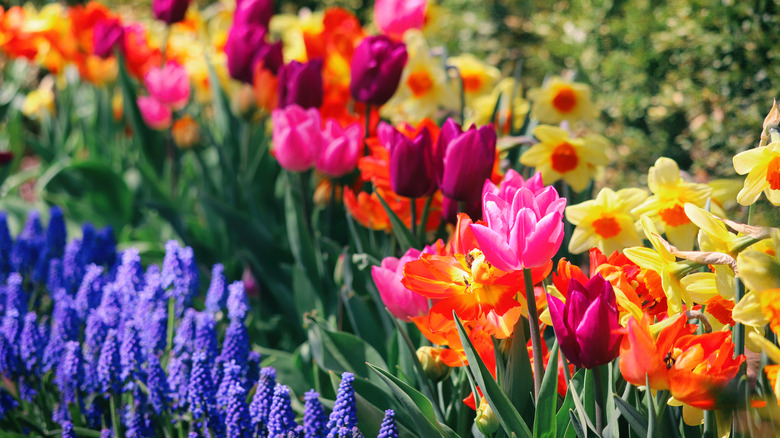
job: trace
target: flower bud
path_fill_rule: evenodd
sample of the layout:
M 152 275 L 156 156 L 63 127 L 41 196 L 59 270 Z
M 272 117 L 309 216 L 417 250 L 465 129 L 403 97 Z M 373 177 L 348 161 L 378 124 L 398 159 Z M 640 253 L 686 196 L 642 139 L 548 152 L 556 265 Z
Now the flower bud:
M 489 436 L 497 431 L 500 426 L 500 422 L 484 397 L 482 397 L 476 413 L 475 422 L 480 432 L 487 436 Z
M 352 171 L 356 166 L 362 146 L 363 130 L 359 123 L 354 123 L 343 129 L 335 119 L 328 119 L 325 123 L 325 127 L 322 133 L 323 142 L 321 151 L 316 162 L 316 169 L 331 177 L 337 177 L 342 176 Z
M 142 96 L 137 98 L 137 105 L 144 121 L 150 128 L 157 130 L 164 130 L 171 126 L 172 120 L 172 113 L 170 109 L 151 96 Z
M 234 24 L 248 24 L 257 25 L 268 28 L 272 16 L 274 12 L 273 7 L 273 0 L 238 0 L 233 21 Z
M 258 25 L 244 24 L 235 24 L 230 29 L 224 50 L 227 58 L 228 71 L 231 77 L 245 83 L 251 83 L 254 75 L 254 69 L 257 63 L 262 61 L 265 68 L 276 74 L 283 61 L 281 42 L 270 44 L 265 41 L 267 30 L 263 27 Z
M 124 51 L 124 46 L 125 34 L 124 27 L 118 19 L 101 19 L 96 22 L 93 31 L 93 54 L 101 58 L 107 58 L 113 55 L 114 48 L 117 47 L 120 51 Z
M 191 88 L 188 74 L 185 68 L 180 65 L 176 62 L 168 62 L 162 68 L 154 66 L 150 68 L 144 76 L 144 82 L 149 93 L 152 97 L 156 98 L 159 102 L 168 106 L 173 110 L 180 110 L 188 103 L 191 92 Z
M 450 118 L 445 123 L 440 133 L 436 150 L 437 154 L 438 184 L 444 195 L 456 201 L 472 201 L 480 198 L 482 189 L 485 182 L 490 176 L 494 165 L 497 139 L 492 124 L 478 128 L 473 124 L 465 133 L 460 126 Z
M 416 353 L 425 374 L 431 381 L 438 382 L 445 379 L 449 375 L 451 368 L 441 360 L 440 354 L 440 350 L 429 346 L 419 347 Z
M 185 16 L 191 0 L 153 0 L 152 7 L 155 17 L 169 25 L 183 20 Z
M 410 139 L 391 126 L 385 123 L 380 123 L 378 130 L 380 143 L 390 150 L 390 179 L 392 190 L 399 195 L 410 198 L 416 198 L 433 193 L 436 189 L 436 176 L 433 167 L 433 152 L 431 136 L 427 128 L 423 128 L 415 138 Z
M 322 67 L 323 63 L 322 59 L 316 59 L 304 64 L 297 61 L 292 61 L 284 66 L 279 70 L 278 81 L 279 90 L 278 95 L 278 104 L 281 109 L 292 104 L 296 104 L 304 108 L 319 108 L 323 102 L 323 88 Z
M 373 105 L 381 106 L 390 99 L 398 87 L 408 55 L 404 43 L 393 43 L 386 35 L 366 37 L 355 50 L 351 63 L 351 73 L 350 92 L 355 100 Z
M 296 172 L 306 171 L 314 165 L 320 153 L 322 141 L 320 112 L 313 108 L 306 110 L 297 105 L 292 105 L 286 108 L 274 110 L 272 114 L 274 154 L 279 163 L 284 169 Z

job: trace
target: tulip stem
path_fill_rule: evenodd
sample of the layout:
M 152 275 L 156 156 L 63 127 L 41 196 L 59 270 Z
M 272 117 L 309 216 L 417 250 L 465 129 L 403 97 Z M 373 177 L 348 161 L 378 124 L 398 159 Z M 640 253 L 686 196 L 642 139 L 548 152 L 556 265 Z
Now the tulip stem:
M 370 128 L 371 108 L 370 104 L 366 103 L 365 118 L 364 130 L 365 128 L 364 136 L 364 155 L 369 156 L 371 155 L 367 140 L 370 135 Z
M 534 386 L 535 400 L 537 400 L 540 392 L 542 379 L 544 371 L 543 364 L 543 355 L 541 345 L 541 337 L 539 327 L 539 320 L 535 300 L 534 287 L 530 269 L 526 268 L 522 271 L 525 283 L 527 307 L 528 307 L 528 315 L 533 356 Z
M 410 198 L 411 203 L 410 204 L 410 215 L 411 223 L 410 230 L 412 235 L 416 237 L 416 221 L 417 219 L 416 198 Z
M 559 353 L 563 367 L 565 377 L 567 386 L 571 380 L 571 373 L 569 367 L 568 361 L 565 356 L 563 352 L 559 350 Z
M 605 403 L 602 383 L 601 366 L 597 366 L 592 369 L 594 378 L 595 400 L 595 424 L 598 435 L 601 436 L 603 432 L 604 424 Z

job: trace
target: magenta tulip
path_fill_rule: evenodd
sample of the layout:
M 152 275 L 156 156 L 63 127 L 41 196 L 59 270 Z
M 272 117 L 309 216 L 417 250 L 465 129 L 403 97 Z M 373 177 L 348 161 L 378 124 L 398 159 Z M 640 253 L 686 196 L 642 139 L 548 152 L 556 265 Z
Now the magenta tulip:
M 622 335 L 618 333 L 619 325 L 616 297 L 612 285 L 598 273 L 584 286 L 576 280 L 570 280 L 565 304 L 556 297 L 548 294 L 547 299 L 554 330 L 561 350 L 567 359 L 576 366 L 589 369 L 611 362 L 618 356 Z
M 183 20 L 185 16 L 191 0 L 153 0 L 152 7 L 155 17 L 169 25 Z
M 320 153 L 322 141 L 320 113 L 314 108 L 306 110 L 296 105 L 292 105 L 284 109 L 277 109 L 272 112 L 274 154 L 279 163 L 284 169 L 296 172 L 305 171 L 313 167 Z
M 435 173 L 433 167 L 433 147 L 431 137 L 427 128 L 423 128 L 413 140 L 409 138 L 387 123 L 381 122 L 378 127 L 378 137 L 381 145 L 388 149 L 390 154 L 390 181 L 392 190 L 399 195 L 410 198 L 416 198 L 432 194 L 436 189 Z
M 318 108 L 322 105 L 323 97 L 322 59 L 316 59 L 307 63 L 303 63 L 296 61 L 292 61 L 281 68 L 278 76 L 279 80 L 278 105 L 281 108 L 296 104 L 304 108 Z
M 459 125 L 450 118 L 445 122 L 440 133 L 436 150 L 437 154 L 438 185 L 444 195 L 454 200 L 461 201 L 472 201 L 479 198 L 485 181 L 490 178 L 495 160 L 497 138 L 492 125 L 483 126 L 478 129 L 473 124 L 465 133 Z
M 137 104 L 142 117 L 145 123 L 150 127 L 156 130 L 164 130 L 170 127 L 172 123 L 172 113 L 169 107 L 165 105 L 152 96 L 142 96 L 137 98 Z
M 386 257 L 379 266 L 372 266 L 372 276 L 384 304 L 393 315 L 401 320 L 410 321 L 410 317 L 420 316 L 426 314 L 428 310 L 428 298 L 418 294 L 404 287 L 402 283 L 404 266 L 408 262 L 418 259 L 421 253 L 418 249 L 410 248 L 400 259 L 393 257 Z M 433 252 L 429 248 L 426 252 Z
M 101 19 L 96 22 L 93 31 L 93 54 L 104 59 L 112 56 L 115 48 L 124 51 L 124 45 L 125 31 L 123 26 L 118 19 Z
M 381 106 L 390 99 L 398 87 L 408 55 L 404 44 L 400 42 L 394 42 L 384 35 L 366 37 L 355 50 L 351 62 L 351 73 L 350 92 L 355 100 L 372 105 Z
M 273 0 L 241 0 L 237 2 L 236 10 L 234 14 L 233 25 L 244 24 L 258 25 L 263 27 L 268 28 L 272 16 L 274 12 L 273 5 Z
M 245 83 L 252 84 L 254 76 L 254 70 L 257 63 L 262 62 L 265 68 L 276 74 L 283 62 L 282 47 L 281 42 L 270 44 L 265 41 L 267 29 L 258 25 L 241 25 L 231 27 L 224 49 L 227 59 L 228 73 L 235 79 Z
M 316 161 L 316 168 L 321 172 L 332 177 L 340 177 L 350 172 L 356 167 L 363 141 L 363 129 L 359 123 L 354 123 L 343 129 L 335 119 L 328 119 L 325 123 L 325 128 L 322 132 L 322 149 Z
M 378 28 L 384 33 L 395 39 L 401 39 L 406 31 L 410 29 L 422 29 L 425 21 L 425 16 L 428 0 L 376 0 L 374 10 L 374 20 Z
M 181 109 L 186 105 L 189 100 L 191 92 L 191 88 L 188 74 L 185 68 L 175 62 L 168 62 L 161 68 L 155 66 L 151 67 L 144 77 L 144 82 L 149 93 L 152 96 L 161 103 L 168 106 L 175 111 Z

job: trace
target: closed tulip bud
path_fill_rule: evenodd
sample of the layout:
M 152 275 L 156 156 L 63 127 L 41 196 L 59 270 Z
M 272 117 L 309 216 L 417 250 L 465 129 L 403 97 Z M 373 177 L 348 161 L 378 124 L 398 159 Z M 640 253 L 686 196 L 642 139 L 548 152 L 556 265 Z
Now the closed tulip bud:
M 230 28 L 224 50 L 227 58 L 228 71 L 231 77 L 245 83 L 252 83 L 256 64 L 262 61 L 265 68 L 276 74 L 283 62 L 281 42 L 270 44 L 265 41 L 267 30 L 263 26 L 247 24 L 237 24 Z
M 297 61 L 292 61 L 288 64 L 284 65 L 279 71 L 278 80 L 279 87 L 278 98 L 278 104 L 281 109 L 289 105 L 296 104 L 304 108 L 318 108 L 322 105 L 323 97 L 322 59 L 316 59 L 304 64 Z
M 576 280 L 570 280 L 565 304 L 556 297 L 548 294 L 548 304 L 554 330 L 562 352 L 571 363 L 578 367 L 590 369 L 610 362 L 618 356 L 622 335 L 617 332 L 620 327 L 615 294 L 612 285 L 598 273 L 584 286 Z
M 427 128 L 423 128 L 414 139 L 410 139 L 390 125 L 381 122 L 378 128 L 378 134 L 381 144 L 390 150 L 390 180 L 393 191 L 403 197 L 415 198 L 431 194 L 436 190 L 435 172 L 433 168 L 433 157 L 431 136 Z
M 246 24 L 259 25 L 263 27 L 268 28 L 272 16 L 274 12 L 273 7 L 273 0 L 240 0 L 237 3 L 233 21 L 234 25 L 239 24 Z
M 322 141 L 320 112 L 313 108 L 306 110 L 297 105 L 292 105 L 284 109 L 277 109 L 272 112 L 274 155 L 284 169 L 296 172 L 303 172 L 313 167 L 320 153 Z
M 144 82 L 149 93 L 152 97 L 156 98 L 159 102 L 168 106 L 174 110 L 179 110 L 183 108 L 189 100 L 191 92 L 191 88 L 188 74 L 185 68 L 175 62 L 168 62 L 161 68 L 155 66 L 150 68 L 144 77 Z
M 169 25 L 183 20 L 190 3 L 190 0 L 153 0 L 152 7 L 155 17 Z
M 408 57 L 405 44 L 398 42 L 394 42 L 384 35 L 366 37 L 356 48 L 351 61 L 351 73 L 350 92 L 355 100 L 373 105 L 381 106 L 390 99 L 398 87 L 404 67 Z
M 497 139 L 492 124 L 478 128 L 472 125 L 465 133 L 461 127 L 450 118 L 445 123 L 440 133 L 436 150 L 437 154 L 438 185 L 444 195 L 456 201 L 472 201 L 479 198 L 485 181 L 490 178 L 495 160 L 496 146 Z
M 487 402 L 484 397 L 482 397 L 476 413 L 475 422 L 480 432 L 487 436 L 491 435 L 499 429 L 500 423 L 492 409 Z
M 340 177 L 350 172 L 356 167 L 362 145 L 363 135 L 363 129 L 359 123 L 354 123 L 343 129 L 335 119 L 328 119 L 325 123 L 325 128 L 322 132 L 322 149 L 316 161 L 316 168 L 321 172 L 332 177 Z
M 449 375 L 451 368 L 441 360 L 440 354 L 440 350 L 429 346 L 424 346 L 419 348 L 416 352 L 417 357 L 421 364 L 424 372 L 427 377 L 434 382 L 438 382 L 444 379 Z
M 103 19 L 96 22 L 93 31 L 93 54 L 101 58 L 107 58 L 111 56 L 115 47 L 124 52 L 124 47 L 125 31 L 123 26 L 118 19 Z

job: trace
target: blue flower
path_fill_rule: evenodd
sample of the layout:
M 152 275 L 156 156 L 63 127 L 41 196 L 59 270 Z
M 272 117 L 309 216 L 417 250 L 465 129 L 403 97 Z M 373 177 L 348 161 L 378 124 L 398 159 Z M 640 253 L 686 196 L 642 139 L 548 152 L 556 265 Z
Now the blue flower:
M 34 312 L 28 312 L 24 318 L 24 323 L 21 335 L 19 350 L 21 359 L 25 366 L 27 371 L 32 374 L 37 374 L 42 361 L 42 348 L 43 344 L 37 322 L 37 314 Z
M 246 402 L 246 392 L 239 381 L 235 378 L 231 383 L 226 395 L 227 399 L 225 421 L 227 438 L 242 438 L 251 436 L 249 432 L 249 414 Z
M 261 436 L 265 436 L 265 432 L 267 425 L 273 398 L 274 389 L 276 384 L 276 370 L 270 367 L 266 367 L 261 370 L 259 379 L 257 383 L 257 387 L 250 406 L 250 413 L 252 425 L 257 434 Z
M 295 416 L 292 410 L 289 393 L 289 389 L 286 385 L 277 384 L 274 391 L 271 407 L 267 424 L 267 428 L 268 436 L 275 436 L 279 434 L 285 434 L 290 431 L 295 429 L 296 425 L 295 420 Z
M 243 281 L 236 281 L 228 286 L 228 296 L 227 301 L 228 317 L 232 320 L 237 320 L 244 321 L 249 310 L 248 300 L 245 291 Z
M 113 394 L 118 394 L 122 388 L 120 377 L 121 368 L 119 347 L 117 339 L 117 331 L 114 329 L 110 329 L 104 341 L 100 354 L 96 369 L 98 381 L 101 390 L 107 397 L 109 392 Z
M 390 409 L 385 411 L 385 415 L 381 424 L 379 433 L 377 438 L 398 438 L 398 431 L 397 426 L 394 419 L 395 415 L 394 411 Z
M 169 390 L 165 374 L 156 355 L 150 355 L 147 360 L 146 371 L 147 378 L 146 383 L 149 393 L 149 400 L 155 413 L 159 414 L 163 412 L 167 406 L 169 397 Z
M 205 301 L 205 310 L 211 313 L 217 313 L 226 305 L 225 286 L 224 266 L 221 264 L 215 264 L 212 269 L 211 276 L 211 281 L 207 293 Z
M 339 385 L 333 410 L 329 417 L 328 423 L 326 427 L 329 432 L 328 436 L 342 428 L 351 429 L 357 425 L 356 401 L 353 387 L 354 375 L 345 371 L 342 375 L 342 380 Z
M 304 436 L 307 438 L 324 438 L 327 433 L 326 425 L 328 418 L 322 405 L 319 399 L 319 394 L 313 389 L 305 393 L 304 400 L 305 403 L 303 420 Z

